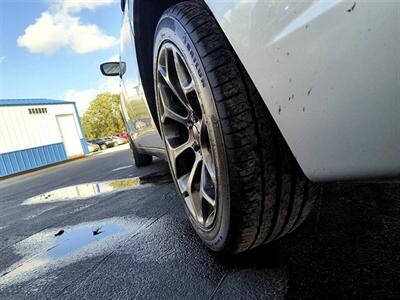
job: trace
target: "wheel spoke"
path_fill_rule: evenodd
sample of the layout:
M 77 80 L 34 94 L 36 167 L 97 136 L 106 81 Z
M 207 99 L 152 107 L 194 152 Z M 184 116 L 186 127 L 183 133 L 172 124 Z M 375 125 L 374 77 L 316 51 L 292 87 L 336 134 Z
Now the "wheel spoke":
M 163 109 L 161 117 L 161 123 L 165 123 L 166 119 L 168 118 L 178 122 L 184 125 L 186 125 L 188 120 L 188 116 L 183 116 L 171 109 L 171 100 L 169 95 L 167 94 L 165 89 L 161 87 L 160 83 L 158 87 L 160 94 L 160 99 L 162 103 Z
M 216 210 L 214 209 L 208 216 L 205 221 L 204 224 L 207 228 L 209 226 L 213 223 L 215 216 Z
M 192 78 L 187 69 L 179 54 L 175 51 L 174 52 L 173 51 L 174 55 L 175 68 L 178 80 L 180 87 L 184 94 L 186 102 L 187 100 L 187 94 L 193 91 L 194 91 L 194 84 Z
M 175 175 L 177 172 L 177 165 L 176 161 L 179 156 L 188 149 L 192 149 L 193 145 L 193 140 L 190 136 L 189 139 L 187 141 L 180 145 L 176 146 L 175 147 L 171 145 L 171 142 L 167 139 L 169 138 L 165 138 L 165 141 L 168 149 L 167 149 L 170 155 L 171 162 Z
M 202 171 L 201 175 L 200 192 L 202 197 L 213 207 L 215 207 L 215 199 L 208 194 L 207 191 L 208 190 L 211 188 L 214 189 L 214 185 L 213 185 L 210 187 L 209 186 L 210 184 L 207 179 L 207 175 L 206 172 L 207 172 L 203 159 Z
M 191 138 L 189 138 L 186 142 L 176 147 L 171 147 L 169 143 L 168 141 L 168 143 L 171 148 L 170 147 L 171 154 L 175 159 L 186 150 L 189 149 L 191 149 L 193 146 L 193 139 Z
M 204 155 L 203 153 L 203 163 L 205 167 L 205 168 L 209 175 L 211 179 L 213 184 L 216 185 L 216 176 L 214 163 L 212 161 L 211 154 Z
M 210 142 L 205 120 L 203 119 L 200 124 L 201 128 L 200 133 L 201 146 L 201 150 L 203 155 L 203 163 L 214 185 L 216 185 L 216 179 L 215 164 L 214 164 L 212 155 Z
M 202 200 L 204 199 L 206 203 L 204 203 L 205 207 L 205 209 L 203 215 L 204 222 L 204 226 L 208 227 L 209 226 L 213 223 L 215 217 L 216 207 L 216 201 L 215 197 L 216 193 L 214 184 L 209 182 L 210 180 L 206 167 L 203 160 L 202 170 L 201 173 L 200 192 L 200 196 Z
M 190 78 L 190 82 L 186 82 L 182 77 L 184 75 L 180 74 L 183 72 L 182 67 L 177 61 L 178 54 L 172 49 L 167 48 L 163 51 L 165 51 L 165 66 L 159 66 L 159 72 L 167 85 L 174 94 L 178 100 L 187 110 L 191 109 L 186 97 L 186 93 L 184 90 L 186 85 L 190 85 L 191 80 Z M 178 70 L 177 65 L 180 65 Z
M 195 89 L 193 81 L 189 81 L 191 82 L 184 82 L 182 85 L 182 89 L 185 95 L 187 101 L 188 101 L 187 99 L 187 95 L 190 93 L 195 91 Z
M 186 174 L 178 179 L 178 185 L 180 190 L 184 197 L 186 202 L 189 204 L 189 208 L 193 210 L 194 215 L 198 221 L 202 224 L 204 223 L 203 217 L 202 206 L 201 200 L 202 201 L 201 195 L 199 190 L 197 190 L 194 186 L 197 182 L 197 175 L 199 167 L 202 165 L 202 161 L 201 156 L 196 156 L 195 162 L 194 162 L 190 173 Z
M 190 195 L 192 199 L 193 205 L 196 213 L 197 219 L 200 223 L 203 223 L 203 216 L 201 204 L 201 198 L 199 192 L 193 188 L 194 183 L 196 175 L 198 169 L 201 164 L 201 158 L 197 157 L 194 164 L 189 176 L 188 182 L 188 186 L 190 189 Z

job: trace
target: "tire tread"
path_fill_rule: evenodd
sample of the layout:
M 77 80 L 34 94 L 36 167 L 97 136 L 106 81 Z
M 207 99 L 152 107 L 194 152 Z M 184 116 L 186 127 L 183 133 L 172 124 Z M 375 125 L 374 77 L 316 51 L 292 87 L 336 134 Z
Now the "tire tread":
M 224 137 L 225 151 L 227 156 L 231 199 L 231 224 L 224 251 L 236 253 L 250 249 L 275 240 L 292 231 L 300 225 L 312 208 L 312 204 L 320 194 L 320 185 L 309 182 L 301 170 L 263 101 L 214 18 L 201 3 L 194 1 L 184 1 L 167 10 L 164 14 L 174 18 L 186 28 L 202 61 L 216 104 L 217 111 L 220 117 L 221 129 Z

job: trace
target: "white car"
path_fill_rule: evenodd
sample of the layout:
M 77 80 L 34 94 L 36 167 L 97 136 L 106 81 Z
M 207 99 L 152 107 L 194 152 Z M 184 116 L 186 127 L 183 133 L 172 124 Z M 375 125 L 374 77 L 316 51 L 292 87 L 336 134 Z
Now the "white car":
M 122 145 L 128 143 L 127 140 L 117 136 L 112 136 L 111 138 L 113 139 L 117 146 L 118 145 Z
M 399 1 L 260 0 L 248 1 L 178 1 L 121 0 L 122 18 L 120 62 L 109 62 L 101 66 L 103 75 L 122 77 L 121 107 L 136 165 L 141 166 L 151 163 L 153 155 L 168 159 L 174 180 L 191 224 L 205 244 L 213 250 L 234 253 L 245 251 L 277 239 L 296 229 L 303 221 L 321 195 L 321 182 L 341 180 L 362 180 L 374 178 L 391 178 L 400 175 L 400 42 Z M 139 118 L 146 126 L 134 126 Z
M 87 143 L 88 149 L 91 152 L 96 152 L 100 150 L 100 146 L 96 144 L 90 143 L 89 142 Z

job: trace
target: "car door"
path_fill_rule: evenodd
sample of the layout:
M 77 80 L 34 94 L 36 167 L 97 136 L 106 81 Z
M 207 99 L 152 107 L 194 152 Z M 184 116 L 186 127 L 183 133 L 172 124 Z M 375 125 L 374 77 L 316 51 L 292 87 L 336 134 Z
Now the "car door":
M 134 41 L 133 20 L 133 6 L 133 0 L 128 0 L 123 19 L 121 31 L 121 61 L 126 62 L 126 71 L 122 77 L 121 109 L 126 125 L 128 131 L 137 148 L 159 148 L 163 150 L 164 146 L 155 125 L 148 108 L 147 103 L 141 81 L 138 66 Z

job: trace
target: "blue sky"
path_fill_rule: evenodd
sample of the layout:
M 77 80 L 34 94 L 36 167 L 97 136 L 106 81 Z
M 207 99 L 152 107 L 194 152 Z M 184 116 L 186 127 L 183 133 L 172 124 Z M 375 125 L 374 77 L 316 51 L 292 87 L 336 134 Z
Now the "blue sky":
M 121 21 L 121 14 L 119 2 L 114 0 L 0 0 L 0 98 L 45 98 L 66 99 L 77 102 L 80 113 L 84 111 L 91 99 L 99 92 L 107 90 L 114 92 L 118 91 L 118 79 L 102 77 L 99 71 L 99 64 L 118 54 L 119 50 L 119 33 Z

